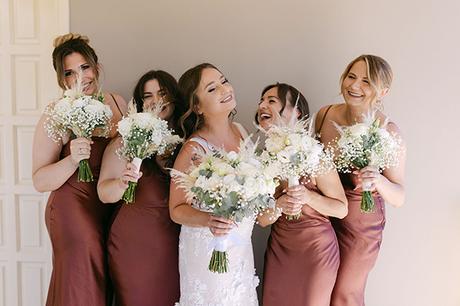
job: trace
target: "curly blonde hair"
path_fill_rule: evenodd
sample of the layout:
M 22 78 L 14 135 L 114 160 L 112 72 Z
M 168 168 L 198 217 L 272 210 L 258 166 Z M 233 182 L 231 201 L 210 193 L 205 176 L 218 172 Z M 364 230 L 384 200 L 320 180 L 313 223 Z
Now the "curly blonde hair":
M 387 61 L 380 57 L 375 55 L 363 54 L 356 58 L 351 62 L 348 65 L 342 74 L 340 80 L 341 85 L 347 76 L 351 69 L 354 64 L 360 61 L 364 61 L 366 63 L 368 79 L 370 84 L 374 91 L 375 97 L 371 104 L 374 107 L 379 108 L 383 107 L 382 103 L 377 97 L 377 93 L 385 89 L 389 89 L 391 85 L 393 78 L 393 73 L 391 67 Z

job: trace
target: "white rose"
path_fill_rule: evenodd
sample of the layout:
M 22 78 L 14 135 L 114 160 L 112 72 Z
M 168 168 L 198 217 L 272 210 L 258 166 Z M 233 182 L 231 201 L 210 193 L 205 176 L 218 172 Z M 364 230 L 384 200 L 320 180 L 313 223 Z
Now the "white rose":
M 118 122 L 118 131 L 122 137 L 124 137 L 128 135 L 131 129 L 132 125 L 130 118 L 124 118 Z
M 358 123 L 348 127 L 349 132 L 355 137 L 359 137 L 367 134 L 369 129 L 370 128 L 366 125 L 362 123 Z
M 266 149 L 270 152 L 275 154 L 282 150 L 285 146 L 285 142 L 283 138 L 281 137 L 273 136 L 275 137 L 270 137 L 266 139 L 265 146 L 266 144 Z
M 136 126 L 140 128 L 141 129 L 149 129 L 152 123 L 152 115 L 149 113 L 136 113 L 133 119 L 134 119 Z
M 239 156 L 238 153 L 234 152 L 235 151 L 231 151 L 227 153 L 227 158 L 231 161 L 235 161 L 237 160 Z
M 87 106 L 87 102 L 85 98 L 86 97 L 81 97 L 73 101 L 73 106 L 76 107 L 80 108 L 85 106 L 86 104 Z

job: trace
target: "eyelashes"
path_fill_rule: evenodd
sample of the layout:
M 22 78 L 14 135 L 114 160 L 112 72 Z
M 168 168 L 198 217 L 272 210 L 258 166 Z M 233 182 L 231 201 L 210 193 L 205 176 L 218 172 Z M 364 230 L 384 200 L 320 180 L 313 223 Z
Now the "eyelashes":
M 74 75 L 75 75 L 79 74 L 75 71 L 73 70 L 65 70 L 64 73 L 64 77 L 70 77 Z M 79 65 L 81 66 L 79 67 L 82 72 L 87 70 L 92 67 L 88 64 L 81 64 L 83 65 Z
M 224 78 L 221 82 L 222 86 L 223 85 L 230 82 L 228 80 L 227 78 Z M 214 90 L 215 92 L 216 87 L 210 87 L 208 90 L 209 93 L 213 92 Z

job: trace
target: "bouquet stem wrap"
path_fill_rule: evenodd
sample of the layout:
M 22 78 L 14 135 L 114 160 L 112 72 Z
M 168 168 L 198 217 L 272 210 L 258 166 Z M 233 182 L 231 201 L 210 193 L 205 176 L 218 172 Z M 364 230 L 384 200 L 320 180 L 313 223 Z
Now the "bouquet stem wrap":
M 228 256 L 227 251 L 230 247 L 235 246 L 242 245 L 243 243 L 241 238 L 236 231 L 232 230 L 227 235 L 223 236 L 218 236 L 213 238 L 209 247 L 213 249 L 212 254 L 208 268 L 211 272 L 220 273 L 228 273 Z
M 125 191 L 122 197 L 122 198 L 125 202 L 127 204 L 133 203 L 135 200 L 135 195 L 137 184 L 137 182 L 132 182 L 131 180 L 128 184 L 128 188 Z M 142 159 L 136 157 L 130 162 L 136 166 L 136 173 L 138 174 L 140 170 L 141 162 L 142 164 Z
M 361 212 L 366 213 L 370 213 L 374 212 L 375 205 L 371 190 L 370 185 L 365 182 L 363 182 L 362 187 L 363 193 L 362 191 L 361 208 Z
M 290 187 L 295 186 L 300 184 L 299 179 L 300 178 L 296 176 L 292 176 L 288 178 L 288 187 Z M 286 219 L 289 221 L 295 220 L 299 220 L 301 217 L 302 213 L 300 212 L 297 214 L 293 215 L 289 215 L 285 214 Z

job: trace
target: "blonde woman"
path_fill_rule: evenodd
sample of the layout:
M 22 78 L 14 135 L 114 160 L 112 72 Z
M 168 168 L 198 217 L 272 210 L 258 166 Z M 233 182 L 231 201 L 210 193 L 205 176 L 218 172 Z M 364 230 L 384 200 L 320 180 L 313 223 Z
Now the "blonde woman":
M 385 201 L 396 207 L 403 205 L 405 193 L 404 186 L 405 158 L 405 150 L 402 151 L 398 166 L 384 170 L 382 174 L 374 167 L 367 167 L 350 174 L 342 174 L 341 179 L 348 201 L 348 215 L 342 219 L 334 219 L 333 223 L 340 246 L 340 265 L 335 286 L 333 291 L 331 305 L 338 306 L 364 306 L 364 295 L 367 278 L 376 261 L 382 240 L 382 234 L 385 224 Z M 376 116 L 383 122 L 387 117 L 381 110 L 382 100 L 390 89 L 392 78 L 392 71 L 390 66 L 383 58 L 373 55 L 362 55 L 352 61 L 343 72 L 341 79 L 341 93 L 344 99 L 344 103 L 325 107 L 320 110 L 316 122 L 316 130 L 320 135 L 321 141 L 326 145 L 339 136 L 333 122 L 343 126 L 349 126 L 362 121 L 364 115 L 371 111 L 377 110 Z M 375 213 L 364 214 L 360 212 L 361 187 L 364 183 L 371 186 L 376 206 Z M 387 129 L 391 132 L 400 135 L 400 131 L 396 123 L 390 120 Z

